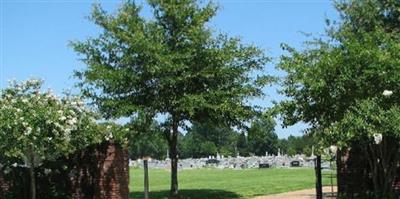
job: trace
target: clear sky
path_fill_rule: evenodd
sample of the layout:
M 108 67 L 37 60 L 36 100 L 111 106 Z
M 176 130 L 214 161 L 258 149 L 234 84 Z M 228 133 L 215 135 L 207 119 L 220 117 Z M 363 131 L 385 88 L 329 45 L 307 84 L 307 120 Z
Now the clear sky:
M 90 13 L 92 4 L 98 1 L 107 11 L 114 12 L 122 2 L 118 0 L 95 1 L 89 0 L 0 0 L 0 32 L 0 88 L 5 88 L 9 79 L 25 80 L 31 77 L 44 78 L 47 87 L 52 88 L 57 94 L 66 89 L 73 89 L 76 80 L 72 76 L 73 71 L 86 66 L 78 60 L 77 54 L 67 45 L 70 40 L 83 40 L 89 37 L 98 35 L 100 30 L 85 18 Z M 279 47 L 282 42 L 298 48 L 302 48 L 302 42 L 307 39 L 301 32 L 312 33 L 315 37 L 324 32 L 324 18 L 337 19 L 338 15 L 334 9 L 332 1 L 326 0 L 219 0 L 220 9 L 218 14 L 210 24 L 214 29 L 225 32 L 232 36 L 240 36 L 244 42 L 254 44 L 264 49 L 267 55 L 273 58 L 273 62 L 267 66 L 266 70 L 271 74 L 282 76 L 282 72 L 276 70 L 274 66 L 283 52 Z M 276 87 L 266 88 L 267 97 L 256 101 L 258 105 L 269 107 L 273 99 L 278 101 L 283 98 L 276 93 Z M 291 134 L 296 135 L 301 135 L 301 131 L 306 125 L 300 124 L 283 130 L 280 126 L 275 127 L 279 137 L 286 137 Z M 151 13 L 148 7 L 144 6 L 143 15 L 149 17 Z

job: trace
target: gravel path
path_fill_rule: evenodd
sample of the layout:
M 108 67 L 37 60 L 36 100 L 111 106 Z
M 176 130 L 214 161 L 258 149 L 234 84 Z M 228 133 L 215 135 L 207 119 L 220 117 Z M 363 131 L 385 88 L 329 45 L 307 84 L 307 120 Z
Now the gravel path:
M 283 193 L 265 196 L 259 196 L 253 199 L 314 199 L 316 198 L 316 194 L 315 189 L 304 189 L 306 190 L 302 190 L 296 191 Z M 323 187 L 323 192 L 324 198 L 328 199 L 328 198 L 332 199 L 335 198 L 336 195 L 335 193 L 333 197 L 331 193 L 331 187 L 329 186 L 325 186 L 327 187 Z M 337 189 L 337 187 L 334 187 L 334 191 L 336 194 Z

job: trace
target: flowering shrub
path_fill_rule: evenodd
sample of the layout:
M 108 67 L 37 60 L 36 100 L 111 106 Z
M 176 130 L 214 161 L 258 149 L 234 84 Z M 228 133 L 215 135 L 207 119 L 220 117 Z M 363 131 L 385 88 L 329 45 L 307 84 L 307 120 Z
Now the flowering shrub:
M 34 196 L 34 168 L 38 166 L 45 160 L 53 160 L 63 155 L 65 155 L 94 143 L 99 143 L 104 139 L 98 131 L 94 113 L 86 108 L 81 98 L 77 96 L 67 95 L 63 97 L 58 97 L 50 91 L 43 92 L 41 89 L 43 81 L 36 79 L 32 79 L 25 82 L 21 82 L 11 81 L 9 87 L 1 91 L 0 98 L 0 150 L 3 156 L 10 158 L 16 158 L 20 163 L 23 162 L 31 169 L 31 179 L 33 183 L 31 187 Z
M 34 152 L 36 159 L 39 160 L 55 158 L 63 154 L 69 153 L 75 150 L 93 142 L 99 142 L 100 138 L 96 138 L 94 114 L 84 107 L 84 103 L 79 97 L 68 95 L 64 97 L 58 97 L 50 91 L 43 92 L 40 90 L 43 82 L 40 80 L 32 79 L 25 82 L 19 83 L 15 81 L 11 82 L 9 87 L 1 92 L 0 103 L 0 148 L 6 156 L 15 157 L 22 157 L 26 158 L 28 151 Z
M 106 141 L 115 142 L 120 144 L 123 146 L 127 146 L 128 144 L 128 140 L 127 136 L 128 134 L 131 130 L 123 125 L 119 125 L 114 123 L 107 122 L 105 123 L 99 124 L 98 127 L 99 131 L 103 133 L 103 137 L 104 141 Z

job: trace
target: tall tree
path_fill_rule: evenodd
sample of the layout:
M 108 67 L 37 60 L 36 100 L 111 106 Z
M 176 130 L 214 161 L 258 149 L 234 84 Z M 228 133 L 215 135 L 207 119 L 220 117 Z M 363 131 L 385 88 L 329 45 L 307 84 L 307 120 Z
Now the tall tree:
M 400 34 L 399 30 L 400 18 L 400 2 L 396 0 L 369 0 L 364 1 L 350 0 L 346 1 L 337 1 L 336 6 L 341 15 L 341 20 L 327 27 L 326 37 L 307 42 L 307 48 L 299 51 L 284 44 L 284 48 L 288 50 L 289 54 L 282 57 L 279 67 L 288 73 L 284 79 L 282 92 L 289 98 L 281 104 L 286 126 L 301 121 L 311 124 L 311 130 L 319 133 L 321 140 L 328 144 L 343 146 L 349 144 L 347 137 L 352 134 L 363 133 L 358 131 L 342 131 L 336 134 L 335 139 L 326 140 L 333 128 L 345 118 L 352 111 L 360 107 L 360 103 L 366 100 L 383 98 L 382 93 L 386 90 L 396 94 L 384 100 L 377 100 L 373 103 L 379 103 L 378 107 L 388 109 L 394 106 L 398 106 L 400 101 L 400 75 Z M 365 141 L 371 142 L 373 138 L 370 132 Z M 377 193 L 376 198 L 387 198 Z
M 249 98 L 263 96 L 262 89 L 271 79 L 263 75 L 255 75 L 257 70 L 261 71 L 268 60 L 260 49 L 254 46 L 242 44 L 239 38 L 230 38 L 225 34 L 218 34 L 206 25 L 216 13 L 217 7 L 211 2 L 199 5 L 195 0 L 174 0 L 170 1 L 156 0 L 147 0 L 153 11 L 154 19 L 147 19 L 140 16 L 140 8 L 133 2 L 124 3 L 115 15 L 108 15 L 99 5 L 95 5 L 90 19 L 104 31 L 96 38 L 91 38 L 86 41 L 72 43 L 73 48 L 82 55 L 82 60 L 89 66 L 82 71 L 76 72 L 76 76 L 82 80 L 80 85 L 85 95 L 93 99 L 93 101 L 107 117 L 132 117 L 139 111 L 146 111 L 151 118 L 161 114 L 165 120 L 162 124 L 169 147 L 171 162 L 171 196 L 177 196 L 178 192 L 177 164 L 178 162 L 177 149 L 179 129 L 185 126 L 185 122 L 210 120 L 214 122 L 223 123 L 228 126 L 239 126 L 254 115 L 256 108 L 246 103 Z
M 126 125 L 135 132 L 130 134 L 129 156 L 133 159 L 140 158 L 146 156 L 150 156 L 156 159 L 162 159 L 166 158 L 168 149 L 168 145 L 165 140 L 163 136 L 161 128 L 157 121 L 153 120 L 148 123 L 144 117 L 138 117 Z
M 206 157 L 212 155 L 216 155 L 216 153 L 229 156 L 235 155 L 234 152 L 236 145 L 237 134 L 238 133 L 227 127 L 219 127 L 214 124 L 206 123 L 202 124 L 195 122 L 190 129 L 183 139 L 182 147 L 180 151 L 183 157 L 196 157 L 194 158 Z
M 312 147 L 317 145 L 313 136 L 309 134 L 304 134 L 306 135 L 298 136 L 298 137 L 291 135 L 286 139 L 280 139 L 278 145 L 278 147 L 282 150 L 280 151 L 289 155 L 304 154 L 305 154 L 309 156 L 312 154 Z
M 256 120 L 252 122 L 251 126 L 248 132 L 248 139 L 249 151 L 254 154 L 258 156 L 263 156 L 267 152 L 270 154 L 277 154 L 277 149 L 278 137 L 275 132 L 275 126 L 276 122 L 275 121 L 272 117 L 268 117 L 264 116 L 265 117 L 261 117 Z
M 235 155 L 249 156 L 249 149 L 247 137 L 245 132 L 241 132 L 238 136 L 236 143 L 236 151 L 235 149 L 236 154 Z

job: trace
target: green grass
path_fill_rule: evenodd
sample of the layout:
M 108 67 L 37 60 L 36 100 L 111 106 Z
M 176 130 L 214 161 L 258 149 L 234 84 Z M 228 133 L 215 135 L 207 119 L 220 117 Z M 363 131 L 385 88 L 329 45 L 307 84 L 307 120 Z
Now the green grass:
M 283 169 L 275 168 L 277 169 L 256 169 L 236 170 L 224 169 L 226 170 L 212 169 L 182 170 L 178 172 L 180 196 L 185 199 L 234 199 L 251 198 L 255 196 L 271 194 L 291 191 L 309 188 L 313 188 L 315 184 L 315 179 L 314 170 L 309 168 Z M 149 171 L 150 183 L 150 199 L 164 198 L 168 198 L 170 182 L 170 172 L 166 170 L 153 169 Z M 143 198 L 143 171 L 140 169 L 134 169 L 130 168 L 130 199 Z M 330 179 L 324 179 L 324 184 L 329 184 Z

